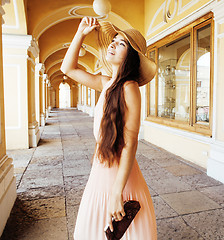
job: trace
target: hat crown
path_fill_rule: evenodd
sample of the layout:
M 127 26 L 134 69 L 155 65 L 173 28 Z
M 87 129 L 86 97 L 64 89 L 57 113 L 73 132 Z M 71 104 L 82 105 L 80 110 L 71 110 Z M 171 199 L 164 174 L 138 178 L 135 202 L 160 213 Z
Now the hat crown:
M 142 34 L 137 30 L 133 28 L 131 29 L 127 29 L 123 31 L 127 36 L 128 34 L 129 40 L 133 40 L 134 41 L 130 41 L 131 45 L 135 48 L 137 47 L 143 54 L 145 54 L 147 49 L 146 46 L 146 41 Z

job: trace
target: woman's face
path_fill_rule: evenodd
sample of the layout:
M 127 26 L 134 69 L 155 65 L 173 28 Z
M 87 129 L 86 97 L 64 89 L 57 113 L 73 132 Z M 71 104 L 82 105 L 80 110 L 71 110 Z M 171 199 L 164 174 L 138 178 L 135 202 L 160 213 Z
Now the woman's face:
M 108 47 L 106 58 L 107 61 L 113 65 L 117 65 L 118 66 L 125 60 L 127 53 L 128 47 L 128 43 L 126 39 L 121 34 L 117 34 L 113 39 L 111 43 Z

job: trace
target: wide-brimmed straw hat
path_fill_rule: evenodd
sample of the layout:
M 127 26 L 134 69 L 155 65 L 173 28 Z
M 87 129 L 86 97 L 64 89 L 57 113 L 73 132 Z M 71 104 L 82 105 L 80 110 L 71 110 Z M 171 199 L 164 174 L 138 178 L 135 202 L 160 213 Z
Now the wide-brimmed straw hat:
M 112 69 L 111 64 L 107 62 L 106 58 L 107 52 L 108 47 L 115 35 L 118 33 L 122 34 L 128 41 L 133 48 L 137 51 L 140 59 L 140 77 L 138 81 L 139 86 L 142 86 L 146 84 L 153 79 L 154 76 L 156 71 L 156 65 L 153 61 L 146 57 L 146 41 L 145 39 L 139 31 L 135 29 L 134 28 L 125 30 L 121 30 L 114 25 L 112 23 L 103 21 L 104 22 L 99 22 L 101 27 L 97 28 L 98 36 L 98 41 L 100 49 L 100 54 L 101 62 L 102 66 L 106 72 L 109 76 L 112 76 Z

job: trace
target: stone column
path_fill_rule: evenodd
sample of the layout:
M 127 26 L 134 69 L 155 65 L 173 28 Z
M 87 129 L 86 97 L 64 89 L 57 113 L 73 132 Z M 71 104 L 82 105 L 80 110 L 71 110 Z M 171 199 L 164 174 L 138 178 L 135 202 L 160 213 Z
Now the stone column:
M 47 121 L 48 117 L 48 86 L 47 88 L 48 84 L 49 81 L 46 77 L 44 86 L 45 90 L 45 118 Z
M 56 97 L 55 95 L 56 101 L 56 108 L 59 108 L 59 84 L 54 85 L 55 87 L 55 93 Z
M 45 94 L 44 83 L 46 75 L 45 73 L 44 75 L 44 72 L 45 68 L 43 64 L 41 64 L 41 67 L 39 73 L 40 73 L 39 76 L 39 97 L 40 101 L 39 101 L 40 117 L 40 126 L 45 126 Z
M 41 105 L 40 103 L 42 99 L 41 98 L 42 93 L 41 82 L 43 77 L 44 65 L 41 63 L 37 63 L 35 67 L 35 97 L 36 113 L 36 121 L 38 122 L 38 126 L 41 126 L 41 122 L 40 118 L 41 110 L 40 112 Z
M 51 86 L 50 89 L 50 104 L 51 108 L 57 107 L 56 106 L 56 92 L 53 86 Z
M 6 122 L 7 149 L 18 149 L 23 148 L 36 147 L 40 137 L 38 124 L 36 120 L 35 97 L 35 59 L 38 55 L 39 50 L 36 43 L 32 40 L 32 36 L 26 35 L 3 34 L 3 46 L 4 68 L 4 80 L 5 88 L 4 92 L 5 96 L 5 109 L 7 110 L 5 114 Z
M 27 56 L 28 62 L 27 66 L 28 78 L 28 111 L 29 131 L 29 147 L 37 147 L 40 137 L 40 135 L 38 123 L 36 119 L 36 108 L 35 99 L 36 101 L 35 95 L 36 91 L 35 90 L 36 85 L 35 82 L 35 58 L 37 58 L 39 53 L 39 50 L 37 45 L 35 41 L 31 40 L 30 44 L 28 48 L 28 58 Z M 39 85 L 38 88 L 39 90 Z
M 47 88 L 47 104 L 48 114 L 51 110 L 51 99 L 50 101 L 51 95 L 51 91 L 50 90 L 51 86 L 50 81 L 48 81 Z
M 224 12 L 224 1 L 219 1 L 213 10 L 214 14 L 215 31 L 214 38 L 214 47 L 215 45 L 214 54 L 214 82 L 213 97 L 214 95 L 213 102 L 213 132 L 212 136 L 213 142 L 211 145 L 210 155 L 208 160 L 207 169 L 207 174 L 212 177 L 224 183 L 224 113 L 224 80 L 223 82 L 224 70 L 223 68 L 224 64 L 224 16 L 223 12 Z
M 5 127 L 5 119 L 4 114 L 5 116 L 4 105 L 4 93 L 3 72 L 2 49 L 2 25 L 3 21 L 2 16 L 4 13 L 2 6 L 3 4 L 1 0 L 0 1 L 0 236 L 1 236 L 15 201 L 16 197 L 16 179 L 14 175 L 14 168 L 12 163 L 12 159 L 6 155 L 6 150 Z

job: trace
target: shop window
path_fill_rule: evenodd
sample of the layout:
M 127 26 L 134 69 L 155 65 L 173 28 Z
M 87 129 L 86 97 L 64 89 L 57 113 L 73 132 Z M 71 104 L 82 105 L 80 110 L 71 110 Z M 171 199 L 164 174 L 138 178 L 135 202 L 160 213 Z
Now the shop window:
M 210 44 L 211 46 L 210 40 L 211 24 L 209 24 L 204 27 L 198 30 L 197 31 L 197 47 L 196 51 L 197 59 L 197 64 L 196 66 L 197 70 L 196 99 L 196 122 L 200 124 L 208 124 L 209 122 L 209 118 L 210 86 Z
M 155 90 L 155 76 L 150 82 L 149 84 L 148 93 L 147 93 L 149 98 L 148 100 L 149 104 L 148 115 L 152 115 L 155 116 L 155 103 L 156 105 L 155 98 L 156 100 L 155 95 L 156 91 Z M 149 58 L 153 60 L 154 62 L 156 61 L 156 57 L 155 55 L 156 51 L 154 50 L 149 53 Z
M 213 25 L 212 14 L 203 17 L 152 45 L 148 49 L 148 57 L 154 60 L 157 65 L 157 72 L 153 80 L 147 86 L 147 120 L 152 121 L 171 126 L 192 131 L 211 136 L 211 126 L 212 94 L 213 50 Z

